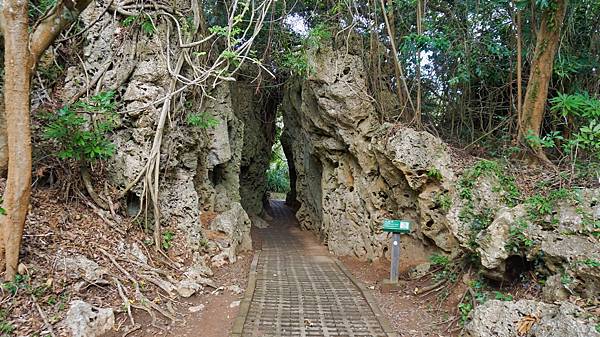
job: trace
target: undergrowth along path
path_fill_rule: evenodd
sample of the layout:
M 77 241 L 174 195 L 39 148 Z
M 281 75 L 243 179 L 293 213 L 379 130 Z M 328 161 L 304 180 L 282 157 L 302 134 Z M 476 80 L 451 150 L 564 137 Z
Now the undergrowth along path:
M 256 252 L 250 274 L 246 293 L 240 307 L 240 312 L 233 328 L 232 337 L 272 337 L 313 336 L 383 337 L 396 336 L 385 320 L 381 312 L 375 303 L 368 289 L 358 283 L 338 260 L 330 256 L 326 248 L 318 242 L 311 233 L 299 229 L 298 223 L 291 209 L 284 205 L 283 201 L 271 201 L 271 216 L 270 227 L 263 229 L 252 228 L 263 249 Z

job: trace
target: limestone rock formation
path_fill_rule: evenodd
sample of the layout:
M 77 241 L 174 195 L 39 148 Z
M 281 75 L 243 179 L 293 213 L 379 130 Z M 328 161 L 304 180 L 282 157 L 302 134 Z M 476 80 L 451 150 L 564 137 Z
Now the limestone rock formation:
M 185 237 L 189 248 L 198 252 L 205 248 L 206 240 L 200 220 L 202 212 L 225 212 L 231 210 L 233 203 L 240 203 L 260 215 L 265 192 L 264 177 L 273 140 L 273 122 L 269 122 L 276 108 L 273 99 L 263 99 L 248 85 L 225 82 L 207 90 L 208 98 L 200 100 L 192 94 L 170 116 L 162 138 L 160 165 L 159 207 L 162 225 L 172 228 Z M 119 99 L 118 124 L 111 137 L 115 147 L 114 156 L 108 160 L 108 177 L 117 188 L 123 189 L 136 179 L 146 165 L 160 112 L 160 105 L 156 102 L 167 94 L 171 77 L 168 64 L 162 49 L 166 38 L 164 29 L 157 29 L 156 34 L 143 34 L 126 43 L 118 42 L 133 38 L 108 14 L 104 14 L 88 31 L 84 48 L 84 67 L 74 66 L 69 69 L 64 92 L 65 102 L 87 92 L 86 79 L 94 78 L 93 89 L 100 91 L 115 90 Z M 135 216 L 142 208 L 141 199 L 145 197 L 142 183 L 137 183 L 126 196 L 129 216 Z M 104 6 L 96 5 L 87 9 L 81 17 L 86 25 L 92 24 L 103 11 Z M 189 124 L 188 118 L 193 115 L 212 120 L 210 127 L 200 127 Z M 234 212 L 242 218 L 247 218 L 243 209 L 236 207 Z M 231 237 L 230 241 L 238 246 L 240 239 Z M 217 249 L 211 251 L 215 254 L 220 253 Z M 234 235 L 240 234 L 234 231 L 228 233 Z
M 71 255 L 62 252 L 58 254 L 56 261 L 56 269 L 65 271 L 71 278 L 80 279 L 93 284 L 104 282 L 103 277 L 107 274 L 107 270 L 99 265 L 95 262 L 80 254 Z
M 101 308 L 95 307 L 90 304 L 80 300 L 75 300 L 70 303 L 70 307 L 66 317 L 62 324 L 69 329 L 73 337 L 91 337 L 100 336 L 111 330 L 115 322 L 113 310 L 109 308 Z
M 477 246 L 475 250 L 478 254 L 483 267 L 488 270 L 487 275 L 502 278 L 507 268 L 506 264 L 509 257 L 514 256 L 531 261 L 542 258 L 548 275 L 566 274 L 571 283 L 568 288 L 585 297 L 595 298 L 600 294 L 600 246 L 595 238 L 589 234 L 595 230 L 594 225 L 598 198 L 600 198 L 600 191 L 596 189 L 584 189 L 578 191 L 572 196 L 560 201 L 551 214 L 541 219 L 532 220 L 528 210 L 531 206 L 523 203 L 512 208 L 502 207 L 496 212 L 491 224 L 476 235 Z M 466 247 L 468 237 L 456 235 Z M 461 229 L 467 233 L 468 229 Z
M 252 249 L 252 243 L 250 235 L 251 222 L 248 216 L 240 204 L 236 202 L 234 202 L 229 210 L 222 213 L 216 217 L 210 226 L 210 230 L 225 234 L 223 239 L 216 241 L 224 255 L 231 262 L 236 262 L 236 255 L 240 252 L 247 251 Z
M 584 336 L 589 337 L 600 336 L 595 329 L 595 322 L 576 306 L 568 302 L 562 302 L 556 305 L 529 300 L 522 300 L 515 302 L 510 302 L 491 300 L 474 309 L 471 315 L 472 320 L 464 326 L 467 337 L 510 337 L 519 335 L 516 330 L 527 319 L 534 321 L 526 336 L 537 337 L 577 337 Z
M 449 165 L 449 157 L 442 142 L 428 133 L 380 123 L 371 98 L 367 94 L 367 75 L 360 56 L 347 52 L 343 47 L 338 50 L 325 47 L 311 52 L 308 59 L 313 71 L 307 80 L 292 82 L 286 88 L 283 105 L 285 129 L 281 139 L 295 177 L 296 197 L 300 205 L 297 215 L 303 227 L 318 232 L 333 253 L 340 255 L 354 255 L 369 259 L 382 256 L 387 248 L 387 234 L 381 232 L 381 224 L 384 218 L 399 218 L 411 220 L 418 226 L 407 244 L 425 255 L 424 243 L 427 237 L 444 250 L 451 251 L 458 246 L 449 229 L 442 210 L 431 202 L 430 196 L 448 193 L 454 177 Z M 437 173 L 433 179 L 431 172 Z
M 488 269 L 500 269 L 504 272 L 504 261 L 508 258 L 511 253 L 507 249 L 507 245 L 510 238 L 510 228 L 515 225 L 518 219 L 525 215 L 525 210 L 523 204 L 513 208 L 502 208 L 498 211 L 496 216 L 492 223 L 485 229 L 480 232 L 477 236 L 478 247 L 475 250 L 479 253 L 481 262 L 484 267 Z
M 232 107 L 235 114 L 242 122 L 244 126 L 243 145 L 240 166 L 240 178 L 239 191 L 243 208 L 248 212 L 260 215 L 262 213 L 264 200 L 267 192 L 266 187 L 266 174 L 271 158 L 271 150 L 275 137 L 275 112 L 278 104 L 274 97 L 264 96 L 256 92 L 256 87 L 244 82 L 236 82 L 231 85 L 232 99 Z

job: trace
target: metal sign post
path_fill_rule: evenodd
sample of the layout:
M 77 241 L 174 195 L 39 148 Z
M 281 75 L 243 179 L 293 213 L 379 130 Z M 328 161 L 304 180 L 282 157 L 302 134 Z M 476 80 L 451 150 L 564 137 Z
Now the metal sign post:
M 392 233 L 391 261 L 390 278 L 390 283 L 397 283 L 399 279 L 399 271 L 400 249 L 400 233 Z
M 410 222 L 405 220 L 384 220 L 383 227 L 383 231 L 392 233 L 391 261 L 390 276 L 389 282 L 392 284 L 397 284 L 399 279 L 399 270 L 401 234 L 410 232 Z

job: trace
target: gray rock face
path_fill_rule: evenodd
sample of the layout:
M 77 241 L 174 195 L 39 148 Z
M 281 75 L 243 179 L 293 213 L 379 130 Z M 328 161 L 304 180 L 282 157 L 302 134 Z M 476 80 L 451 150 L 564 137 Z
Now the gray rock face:
M 597 238 L 588 234 L 596 230 L 593 228 L 595 207 L 600 194 L 597 189 L 578 190 L 576 197 L 558 201 L 553 214 L 543 219 L 531 220 L 526 203 L 511 208 L 499 206 L 494 218 L 490 225 L 478 233 L 476 237 L 477 246 L 475 250 L 479 255 L 482 266 L 488 270 L 486 275 L 501 279 L 508 267 L 505 263 L 509 257 L 516 256 L 532 261 L 541 257 L 549 275 L 559 275 L 566 274 L 572 283 L 565 286 L 573 292 L 584 297 L 593 298 L 600 296 L 600 243 Z M 465 247 L 470 239 L 462 233 L 468 233 L 467 224 L 455 219 L 450 215 L 452 223 L 457 225 L 452 229 Z M 486 193 L 488 207 L 498 207 L 498 196 L 494 197 L 493 187 Z M 545 292 L 551 298 L 565 298 L 564 294 L 553 293 L 548 288 Z M 450 212 L 458 213 L 461 207 L 459 202 L 458 207 Z M 516 244 L 520 244 L 519 248 L 508 249 Z M 487 188 L 477 189 L 477 193 L 481 193 Z M 522 240 L 528 240 L 528 245 L 523 244 Z M 561 288 L 561 293 L 567 288 Z
M 510 227 L 516 224 L 518 218 L 525 216 L 525 211 L 524 206 L 520 205 L 513 208 L 501 208 L 498 212 L 493 222 L 484 230 L 479 233 L 477 237 L 477 241 L 479 245 L 476 250 L 480 255 L 481 262 L 484 267 L 488 269 L 499 269 L 504 272 L 505 267 L 504 262 L 510 255 L 506 247 L 509 240 Z
M 230 210 L 224 212 L 217 216 L 211 224 L 210 227 L 211 230 L 225 234 L 225 239 L 216 241 L 220 248 L 226 255 L 229 262 L 235 262 L 237 253 L 253 249 L 250 234 L 251 221 L 240 203 L 234 202 Z
M 63 324 L 65 326 L 70 330 L 73 337 L 92 337 L 99 336 L 111 330 L 115 322 L 114 314 L 112 308 L 101 308 L 95 307 L 81 300 L 75 300 L 70 303 L 70 306 Z
M 234 202 L 241 202 L 258 214 L 262 211 L 262 198 L 264 194 L 264 172 L 269 160 L 273 124 L 265 120 L 266 101 L 255 95 L 251 88 L 239 84 L 222 83 L 213 88 L 206 88 L 208 96 L 201 101 L 190 89 L 184 92 L 185 107 L 173 111 L 163 132 L 160 161 L 159 208 L 163 225 L 184 235 L 189 248 L 198 251 L 207 244 L 200 219 L 201 212 L 224 212 L 230 210 Z M 150 36 L 143 34 L 136 40 L 122 41 L 131 38 L 109 14 L 105 14 L 88 31 L 84 48 L 84 67 L 77 66 L 69 69 L 65 87 L 65 101 L 85 90 L 85 78 L 94 78 L 103 73 L 95 87 L 100 91 L 115 90 L 118 98 L 118 124 L 111 137 L 115 147 L 114 156 L 108 160 L 108 177 L 117 188 L 122 189 L 135 179 L 146 165 L 161 108 L 156 102 L 167 94 L 171 77 L 164 54 L 164 29 L 158 26 L 157 33 Z M 144 191 L 139 182 L 128 194 L 128 213 L 133 217 L 140 209 L 139 201 Z M 88 26 L 103 12 L 105 6 L 98 4 L 89 7 L 81 17 Z M 216 121 L 216 125 L 209 127 L 195 127 L 186 122 L 192 114 Z M 229 238 L 234 243 L 240 238 Z M 244 179 L 240 187 L 240 174 Z M 240 197 L 240 188 L 245 198 Z
M 534 321 L 526 336 L 535 337 L 589 337 L 600 336 L 595 329 L 595 322 L 579 308 L 571 303 L 565 302 L 556 305 L 528 300 L 521 300 L 517 302 L 507 302 L 495 300 L 491 300 L 477 307 L 471 314 L 471 321 L 465 325 L 466 337 L 511 337 L 518 336 L 517 330 L 527 316 Z
M 268 222 L 267 222 L 262 218 L 255 214 L 249 214 L 249 217 L 253 226 L 260 229 L 264 229 L 269 227 L 270 226 Z
M 239 189 L 242 205 L 247 212 L 261 215 L 266 192 L 266 174 L 271 158 L 271 150 L 275 137 L 275 116 L 277 104 L 269 95 L 261 96 L 256 94 L 256 87 L 242 82 L 236 82 L 231 85 L 233 110 L 235 114 L 244 124 L 243 145 L 240 167 L 240 184 Z
M 189 279 L 184 279 L 179 282 L 176 286 L 176 290 L 179 295 L 185 298 L 187 298 L 191 296 L 197 292 L 198 291 L 202 289 L 202 286 L 194 281 Z
M 90 283 L 96 283 L 103 282 L 103 276 L 107 274 L 107 271 L 95 262 L 82 255 L 77 254 L 72 256 L 62 252 L 58 254 L 56 262 L 56 269 L 65 271 L 71 278 L 78 279 L 82 279 Z
M 544 301 L 552 303 L 552 302 L 563 301 L 567 299 L 569 295 L 566 287 L 561 280 L 561 275 L 556 274 L 547 278 L 544 284 L 542 298 L 543 296 Z
M 424 252 L 425 236 L 445 250 L 450 251 L 457 247 L 442 210 L 430 200 L 431 196 L 447 193 L 454 178 L 449 166 L 449 158 L 443 143 L 428 133 L 380 124 L 373 103 L 367 95 L 367 75 L 360 56 L 326 48 L 311 53 L 308 60 L 314 71 L 306 81 L 289 83 L 285 91 L 283 107 L 285 128 L 281 140 L 289 146 L 296 177 L 296 197 L 301 204 L 297 216 L 303 227 L 319 233 L 332 252 L 339 255 L 353 255 L 368 259 L 382 256 L 388 244 L 388 236 L 380 230 L 384 218 L 398 218 L 411 220 L 417 225 L 410 246 Z M 431 177 L 430 171 L 438 173 L 435 179 Z

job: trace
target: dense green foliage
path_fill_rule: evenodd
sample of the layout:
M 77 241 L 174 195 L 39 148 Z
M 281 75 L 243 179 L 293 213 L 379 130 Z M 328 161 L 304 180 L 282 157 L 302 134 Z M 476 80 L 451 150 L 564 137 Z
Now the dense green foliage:
M 396 93 L 399 82 L 394 70 L 394 58 L 384 17 L 384 12 L 393 25 L 393 38 L 413 102 L 420 96 L 419 111 L 424 128 L 435 131 L 448 140 L 497 157 L 513 156 L 522 150 L 517 135 L 519 106 L 517 89 L 520 83 L 523 99 L 530 74 L 537 32 L 543 12 L 556 10 L 557 0 L 484 1 L 466 0 L 451 2 L 439 0 L 406 0 L 384 1 L 371 0 L 364 2 L 327 1 L 306 1 L 276 4 L 274 13 L 282 19 L 270 25 L 256 45 L 257 50 L 264 50 L 262 64 L 271 65 L 278 76 L 276 82 L 285 81 L 287 75 L 306 77 L 312 73 L 307 58 L 307 50 L 314 50 L 331 45 L 338 46 L 350 41 L 349 52 L 356 53 L 362 39 L 364 63 L 373 78 L 368 79 L 370 94 L 378 103 L 379 114 L 393 122 L 406 120 L 401 114 L 417 108 L 406 102 L 393 102 L 386 96 L 380 96 L 384 89 Z M 551 27 L 561 31 L 560 45 L 554 63 L 549 86 L 548 101 L 541 134 L 527 137 L 530 145 L 540 144 L 555 163 L 596 160 L 599 155 L 597 104 L 600 85 L 600 42 L 597 31 L 600 21 L 600 3 L 593 0 L 569 1 L 563 27 Z M 522 47 L 520 68 L 521 82 L 517 82 L 518 44 Z M 381 6 L 385 2 L 385 12 Z
M 269 168 L 266 173 L 267 185 L 267 190 L 271 192 L 282 193 L 286 193 L 290 191 L 290 184 L 289 171 L 287 163 L 280 144 L 275 144 L 274 148 L 275 148 L 270 164 Z
M 43 137 L 54 142 L 57 149 L 55 155 L 61 159 L 72 159 L 80 161 L 89 162 L 99 159 L 105 159 L 113 155 L 114 146 L 108 138 L 108 134 L 116 124 L 114 92 L 109 91 L 100 93 L 92 97 L 87 101 L 79 101 L 71 105 L 66 105 L 58 110 L 55 114 L 46 114 L 43 118 L 47 124 L 43 130 Z

